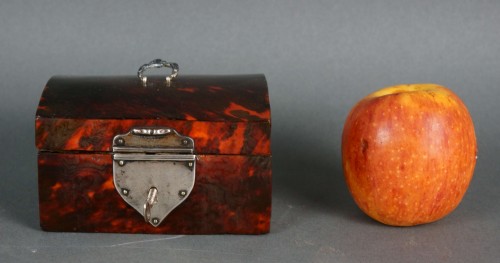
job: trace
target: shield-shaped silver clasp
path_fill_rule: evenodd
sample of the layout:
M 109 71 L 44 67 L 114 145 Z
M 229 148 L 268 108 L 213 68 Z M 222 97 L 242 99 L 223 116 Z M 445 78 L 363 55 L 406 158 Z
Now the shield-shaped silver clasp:
M 194 142 L 192 138 L 181 135 L 172 128 L 154 128 L 134 128 L 128 133 L 115 136 L 113 142 L 113 176 L 115 188 L 125 201 L 144 217 L 145 221 L 156 227 L 178 206 L 188 197 L 194 187 L 195 179 L 196 157 L 194 153 Z

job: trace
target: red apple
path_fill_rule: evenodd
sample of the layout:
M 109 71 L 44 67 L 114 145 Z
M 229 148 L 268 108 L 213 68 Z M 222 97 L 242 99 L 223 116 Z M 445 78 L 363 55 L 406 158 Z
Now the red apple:
M 374 219 L 387 225 L 408 226 L 433 222 L 447 215 L 457 207 L 465 193 L 471 180 L 476 161 L 477 145 L 472 119 L 466 107 L 459 97 L 447 88 L 434 84 L 411 84 L 384 88 L 369 95 L 356 104 L 347 117 L 342 136 L 342 159 L 345 178 L 351 194 L 361 210 Z

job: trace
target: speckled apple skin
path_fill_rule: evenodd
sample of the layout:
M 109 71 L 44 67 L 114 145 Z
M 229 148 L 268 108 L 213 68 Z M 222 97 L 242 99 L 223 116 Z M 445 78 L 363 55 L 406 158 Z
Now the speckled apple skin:
M 433 84 L 415 84 L 413 85 L 402 85 L 386 88 L 369 95 L 354 106 L 346 120 L 342 137 L 342 157 L 345 179 L 353 198 L 362 211 L 374 219 L 385 224 L 397 226 L 409 226 L 432 222 L 440 219 L 454 210 L 462 199 L 472 178 L 477 156 L 477 144 L 472 119 L 466 107 L 459 97 L 447 88 Z

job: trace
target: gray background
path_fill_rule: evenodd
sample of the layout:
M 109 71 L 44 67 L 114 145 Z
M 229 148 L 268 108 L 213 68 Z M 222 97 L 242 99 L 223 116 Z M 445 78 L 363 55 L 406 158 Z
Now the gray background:
M 28 1 L 1 0 L 0 5 L 0 144 L 2 148 L 0 162 L 0 262 L 128 262 L 457 262 L 498 262 L 500 255 L 499 149 L 500 47 L 500 1 L 289 1 L 283 0 L 267 1 Z M 274 179 L 272 233 L 262 236 L 188 236 L 46 233 L 39 229 L 37 200 L 36 151 L 34 144 L 34 115 L 39 96 L 46 81 L 53 75 L 133 75 L 139 65 L 157 57 L 180 63 L 182 74 L 221 74 L 266 73 L 270 90 L 273 122 L 272 144 Z M 415 82 L 432 82 L 451 87 L 468 106 L 475 122 L 479 148 L 479 157 L 472 183 L 460 206 L 451 215 L 436 223 L 410 228 L 388 227 L 372 221 L 357 208 L 349 195 L 343 179 L 340 156 L 340 138 L 345 117 L 353 104 L 369 93 L 384 86 Z

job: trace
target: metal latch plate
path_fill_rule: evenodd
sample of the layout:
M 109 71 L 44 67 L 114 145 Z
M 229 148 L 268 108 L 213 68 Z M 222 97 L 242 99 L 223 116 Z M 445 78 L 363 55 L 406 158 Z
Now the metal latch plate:
M 196 157 L 193 153 L 194 149 L 194 141 L 190 138 L 179 134 L 172 128 L 136 128 L 125 134 L 115 136 L 113 143 L 113 177 L 116 190 L 125 201 L 144 217 L 145 221 L 156 227 L 179 205 L 188 197 L 194 187 L 195 179 Z

